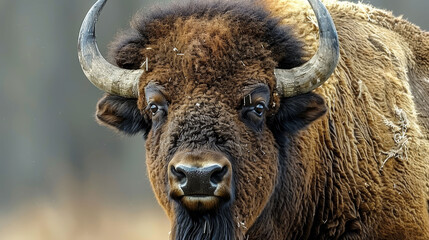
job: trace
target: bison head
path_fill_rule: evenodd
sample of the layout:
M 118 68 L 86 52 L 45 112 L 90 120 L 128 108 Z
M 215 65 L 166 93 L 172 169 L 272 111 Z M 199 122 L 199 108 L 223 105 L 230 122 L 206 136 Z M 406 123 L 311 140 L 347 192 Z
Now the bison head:
M 273 194 L 282 178 L 279 169 L 286 159 L 285 150 L 288 146 L 288 138 L 323 114 L 325 110 L 323 99 L 309 92 L 323 83 L 333 71 L 338 60 L 338 42 L 334 26 L 324 6 L 317 0 L 310 1 L 318 18 L 320 33 L 320 47 L 316 55 L 306 63 L 302 63 L 301 44 L 292 34 L 290 30 L 255 5 L 232 3 L 195 3 L 156 12 L 145 18 L 138 14 L 133 20 L 131 30 L 121 34 L 113 44 L 111 55 L 117 66 L 109 64 L 100 54 L 95 43 L 95 22 L 106 0 L 99 0 L 89 12 L 83 23 L 79 38 L 79 57 L 83 70 L 92 83 L 108 93 L 98 103 L 97 118 L 100 123 L 129 134 L 144 133 L 146 140 L 146 160 L 151 183 L 158 200 L 172 221 L 172 239 L 241 239 L 263 213 L 267 205 L 273 204 Z

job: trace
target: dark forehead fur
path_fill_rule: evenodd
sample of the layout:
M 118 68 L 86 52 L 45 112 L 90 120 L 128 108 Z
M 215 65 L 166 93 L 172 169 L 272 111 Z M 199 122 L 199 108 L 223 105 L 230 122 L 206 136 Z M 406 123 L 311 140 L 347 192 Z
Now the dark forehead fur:
M 270 17 L 268 13 L 253 1 L 190 1 L 186 2 L 175 3 L 165 8 L 157 8 L 148 13 L 145 11 L 138 12 L 134 17 L 131 23 L 131 29 L 120 33 L 111 45 L 109 57 L 119 66 L 128 69 L 138 69 L 144 60 L 142 55 L 139 52 L 148 42 L 151 35 L 165 32 L 159 28 L 161 21 L 168 29 L 168 25 L 174 23 L 176 19 L 200 18 L 211 19 L 222 15 L 236 26 L 240 26 L 249 34 L 253 33 L 264 42 L 273 53 L 273 58 L 278 64 L 278 68 L 293 68 L 302 63 L 300 51 L 302 44 L 293 37 L 289 28 L 285 26 L 280 26 L 278 19 Z M 155 26 L 157 29 L 150 28 Z

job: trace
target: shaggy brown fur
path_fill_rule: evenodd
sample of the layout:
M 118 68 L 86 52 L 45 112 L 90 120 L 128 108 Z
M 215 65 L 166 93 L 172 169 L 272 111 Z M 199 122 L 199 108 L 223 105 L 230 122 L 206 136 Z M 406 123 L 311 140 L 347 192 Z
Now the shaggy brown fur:
M 282 99 L 274 92 L 275 82 L 273 71 L 274 67 L 292 68 L 309 59 L 316 52 L 318 35 L 313 13 L 305 0 L 268 0 L 257 3 L 196 3 L 156 13 L 147 18 L 137 15 L 128 34 L 121 35 L 113 45 L 112 57 L 121 68 L 139 69 L 145 58 L 149 59 L 149 71 L 142 76 L 140 84 L 140 97 L 136 100 L 107 96 L 99 102 L 97 116 L 100 122 L 131 134 L 141 131 L 147 133 L 146 158 L 150 179 L 157 199 L 172 220 L 172 239 L 429 239 L 428 190 L 429 143 L 428 136 L 428 115 L 429 43 L 429 35 L 413 25 L 388 13 L 366 5 L 332 1 L 325 2 L 337 27 L 341 49 L 341 59 L 335 72 L 327 82 L 313 93 Z M 167 165 L 176 152 L 209 150 L 218 151 L 228 156 L 233 166 L 234 186 L 233 199 L 216 212 L 208 214 L 189 213 L 168 196 Z M 271 95 L 267 105 L 268 109 L 260 120 L 243 103 L 243 99 L 259 86 L 267 86 Z M 150 83 L 157 87 L 160 111 L 152 115 L 146 96 L 146 86 Z M 208 221 L 210 232 L 202 231 Z

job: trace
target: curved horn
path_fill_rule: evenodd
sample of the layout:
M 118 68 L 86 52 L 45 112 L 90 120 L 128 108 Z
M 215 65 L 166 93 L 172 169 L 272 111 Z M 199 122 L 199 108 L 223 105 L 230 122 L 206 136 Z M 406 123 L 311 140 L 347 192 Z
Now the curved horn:
M 309 92 L 315 89 L 324 83 L 334 71 L 339 61 L 339 44 L 337 32 L 332 19 L 326 7 L 318 0 L 308 0 L 317 18 L 319 29 L 319 47 L 315 55 L 307 62 L 301 66 L 291 69 L 275 69 L 274 71 L 277 81 L 277 90 L 283 97 L 289 97 Z
M 78 42 L 78 55 L 81 66 L 86 76 L 90 81 L 93 84 L 100 89 L 108 93 L 125 97 L 135 98 L 138 97 L 138 86 L 139 80 L 144 71 L 142 70 L 126 70 L 118 67 L 107 62 L 100 53 L 96 42 L 95 31 L 95 26 L 99 15 L 107 0 L 98 0 L 92 7 L 87 14 L 82 24 L 79 35 Z

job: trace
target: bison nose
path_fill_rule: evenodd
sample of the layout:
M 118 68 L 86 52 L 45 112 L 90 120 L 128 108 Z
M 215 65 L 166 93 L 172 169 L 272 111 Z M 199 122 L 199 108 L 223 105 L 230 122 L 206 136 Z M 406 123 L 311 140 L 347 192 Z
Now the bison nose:
M 182 151 L 175 154 L 169 163 L 168 168 L 168 173 L 169 193 L 170 197 L 178 202 L 189 210 L 196 211 L 203 211 L 215 209 L 221 204 L 225 203 L 232 199 L 232 180 L 233 174 L 231 162 L 223 153 L 208 150 L 210 151 Z
M 173 177 L 178 183 L 184 195 L 189 196 L 213 196 L 219 184 L 223 181 L 229 170 L 227 166 L 223 166 L 216 164 L 214 164 L 202 167 L 195 167 L 183 165 L 179 165 L 175 166 L 171 166 L 170 172 Z

